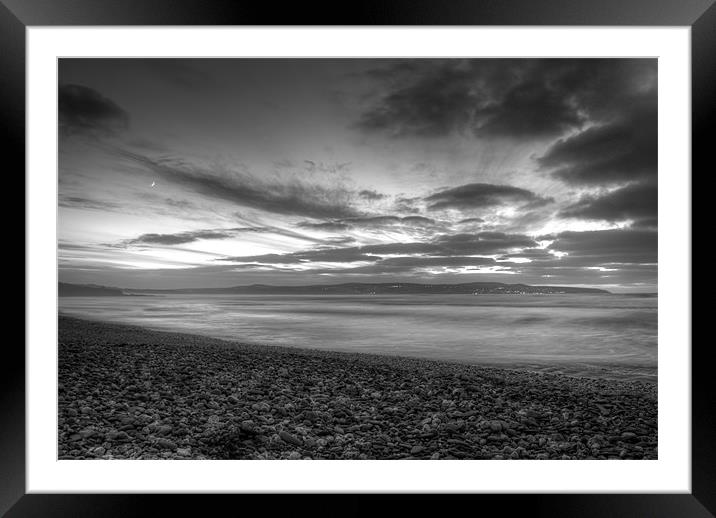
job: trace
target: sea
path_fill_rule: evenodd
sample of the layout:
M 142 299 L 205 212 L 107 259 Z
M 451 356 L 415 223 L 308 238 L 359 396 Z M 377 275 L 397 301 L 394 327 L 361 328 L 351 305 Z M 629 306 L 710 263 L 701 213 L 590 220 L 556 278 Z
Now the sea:
M 509 368 L 517 368 L 579 376 L 652 382 L 657 381 L 658 299 L 655 294 L 520 294 L 442 295 L 210 295 L 161 294 L 153 295 L 109 297 L 60 297 L 59 314 L 96 320 L 137 325 L 152 329 L 195 334 L 247 343 L 405 356 Z

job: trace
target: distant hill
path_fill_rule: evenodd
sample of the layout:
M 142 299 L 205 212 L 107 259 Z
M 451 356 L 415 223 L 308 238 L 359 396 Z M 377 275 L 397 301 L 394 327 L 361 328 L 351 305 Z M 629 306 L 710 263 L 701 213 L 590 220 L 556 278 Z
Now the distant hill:
M 193 288 L 169 290 L 125 290 L 129 293 L 138 293 L 227 294 L 303 294 L 307 295 L 322 294 L 336 295 L 365 294 L 564 294 L 611 293 L 605 290 L 593 288 L 553 286 L 533 286 L 522 284 L 508 284 L 493 282 L 476 282 L 474 283 L 450 284 L 385 283 L 349 283 L 330 285 L 276 286 L 259 284 L 221 288 Z
M 94 285 L 79 285 L 59 282 L 58 285 L 58 295 L 61 297 L 84 296 L 121 296 L 125 295 L 124 291 L 117 288 Z

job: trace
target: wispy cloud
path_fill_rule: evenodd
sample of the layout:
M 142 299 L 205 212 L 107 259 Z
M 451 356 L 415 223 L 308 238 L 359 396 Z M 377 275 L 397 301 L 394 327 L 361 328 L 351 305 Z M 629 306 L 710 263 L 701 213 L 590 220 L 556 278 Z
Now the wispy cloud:
M 330 188 L 317 184 L 307 184 L 295 179 L 288 183 L 272 182 L 263 181 L 246 173 L 218 171 L 200 167 L 178 158 L 164 158 L 154 159 L 122 148 L 112 147 L 111 152 L 167 180 L 208 197 L 228 201 L 240 206 L 248 207 L 272 213 L 320 218 L 333 217 L 348 217 L 358 215 L 359 211 L 350 205 L 351 192 L 340 188 Z

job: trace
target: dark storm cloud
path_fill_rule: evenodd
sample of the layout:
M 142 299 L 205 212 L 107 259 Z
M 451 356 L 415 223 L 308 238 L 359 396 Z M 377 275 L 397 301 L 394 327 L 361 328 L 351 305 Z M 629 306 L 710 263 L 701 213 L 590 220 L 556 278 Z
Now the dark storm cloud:
M 474 224 L 483 223 L 485 219 L 479 218 L 467 218 L 462 220 L 458 221 L 458 224 Z
M 58 94 L 58 114 L 60 131 L 65 134 L 90 133 L 105 135 L 111 134 L 127 129 L 129 121 L 129 115 L 113 101 L 92 89 L 81 85 L 71 84 L 59 85 Z
M 484 208 L 511 203 L 517 203 L 534 207 L 552 202 L 553 198 L 543 198 L 528 190 L 507 185 L 501 185 L 482 183 L 473 183 L 441 191 L 425 198 L 426 202 L 430 203 L 429 210 L 451 209 L 475 209 Z
M 373 190 L 363 190 L 358 193 L 358 195 L 362 198 L 368 200 L 378 200 L 386 198 L 386 195 L 377 192 Z
M 267 183 L 245 173 L 228 174 L 224 172 L 201 168 L 178 159 L 165 158 L 153 159 L 124 149 L 112 148 L 112 152 L 170 181 L 208 197 L 224 200 L 243 206 L 279 214 L 296 215 L 319 218 L 330 217 L 348 217 L 357 215 L 357 211 L 349 206 L 349 193 L 339 189 L 329 189 L 319 185 L 303 183 L 296 181 L 289 183 Z
M 550 147 L 544 155 L 538 159 L 541 169 L 550 170 L 552 175 L 570 184 L 599 184 L 618 183 L 655 178 L 657 173 L 658 159 L 658 132 L 656 94 L 655 89 L 653 95 L 643 100 L 639 106 L 625 107 L 624 113 L 613 120 L 593 126 L 572 136 L 560 140 Z
M 597 220 L 602 220 L 612 222 L 627 220 L 634 220 L 638 222 L 655 222 L 658 211 L 658 193 L 656 184 L 632 184 L 600 196 L 584 196 L 578 202 L 563 209 L 558 215 L 564 218 L 573 218 Z
M 581 259 L 584 264 L 588 262 L 595 265 L 610 263 L 656 263 L 658 259 L 658 235 L 655 230 L 641 229 L 612 229 L 607 230 L 578 232 L 570 231 L 548 236 L 543 236 L 539 239 L 553 239 L 548 249 L 556 251 L 569 253 L 568 260 Z
M 477 102 L 468 85 L 470 80 L 469 74 L 450 63 L 438 63 L 431 64 L 416 62 L 398 64 L 393 70 L 395 76 L 391 77 L 390 71 L 386 71 L 386 78 L 394 82 L 389 87 L 388 93 L 370 109 L 363 113 L 357 124 L 359 128 L 368 131 L 379 130 L 388 132 L 396 136 L 412 135 L 425 136 L 445 136 L 457 129 L 461 129 L 469 125 L 471 117 L 469 108 Z M 407 82 L 399 81 L 402 75 L 407 75 Z
M 366 132 L 383 131 L 395 136 L 415 136 L 438 137 L 455 133 L 471 133 L 479 137 L 537 138 L 562 135 L 569 130 L 581 127 L 587 120 L 601 120 L 615 112 L 640 94 L 644 83 L 655 79 L 656 60 L 574 59 L 492 59 L 457 60 L 420 60 L 402 61 L 390 67 L 374 70 L 369 74 L 385 86 L 386 92 L 365 111 L 356 124 Z

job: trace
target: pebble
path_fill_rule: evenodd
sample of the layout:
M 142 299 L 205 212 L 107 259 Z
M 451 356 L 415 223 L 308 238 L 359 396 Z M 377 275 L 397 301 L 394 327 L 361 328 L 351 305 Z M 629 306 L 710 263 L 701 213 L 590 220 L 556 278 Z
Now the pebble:
M 284 441 L 290 444 L 300 446 L 304 443 L 303 442 L 302 440 L 287 432 L 283 430 L 279 432 L 279 437 Z
M 173 442 L 169 440 L 161 438 L 157 441 L 157 445 L 163 448 L 168 449 L 174 450 L 177 449 L 177 445 Z

